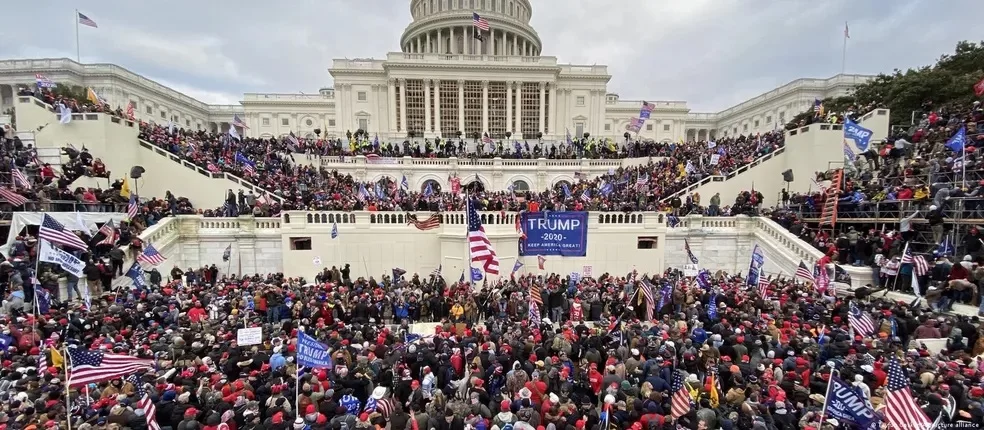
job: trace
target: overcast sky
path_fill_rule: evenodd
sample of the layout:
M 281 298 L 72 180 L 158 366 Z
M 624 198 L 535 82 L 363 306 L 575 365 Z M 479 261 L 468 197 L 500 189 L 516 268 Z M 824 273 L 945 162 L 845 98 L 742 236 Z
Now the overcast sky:
M 693 111 L 719 111 L 799 77 L 829 77 L 840 72 L 845 20 L 850 24 L 846 72 L 870 74 L 930 64 L 943 53 L 952 51 L 958 40 L 980 40 L 980 0 L 917 1 L 835 0 L 808 1 L 794 0 L 533 0 L 533 25 L 543 41 L 543 53 L 573 64 L 607 64 L 612 78 L 608 89 L 626 99 L 686 100 Z M 410 21 L 409 0 L 288 0 L 284 1 L 170 0 L 162 3 L 125 0 L 94 0 L 83 2 L 10 0 L 4 8 L 5 23 L 0 28 L 0 58 L 75 57 L 74 7 L 98 23 L 99 29 L 80 27 L 82 61 L 115 63 L 208 103 L 236 103 L 244 92 L 312 93 L 333 83 L 327 71 L 333 58 L 383 57 L 386 52 L 398 51 L 400 34 Z

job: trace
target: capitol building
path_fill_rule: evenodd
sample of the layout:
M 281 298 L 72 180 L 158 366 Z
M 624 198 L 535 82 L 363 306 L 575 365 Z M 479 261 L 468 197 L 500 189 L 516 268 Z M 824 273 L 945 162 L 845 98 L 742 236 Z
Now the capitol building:
M 250 128 L 238 131 L 248 137 L 282 136 L 290 132 L 313 139 L 316 129 L 323 130 L 323 136 L 338 137 L 360 129 L 384 139 L 473 137 L 487 133 L 492 139 L 513 138 L 559 140 L 569 133 L 621 139 L 645 101 L 653 105 L 651 115 L 638 132 L 638 138 L 659 141 L 693 140 L 769 131 L 811 106 L 814 100 L 847 94 L 854 86 L 872 78 L 864 75 L 838 75 L 825 79 L 801 78 L 720 112 L 691 112 L 686 101 L 669 101 L 656 98 L 627 100 L 607 89 L 611 78 L 607 66 L 564 64 L 556 57 L 543 54 L 550 51 L 530 24 L 533 10 L 530 0 L 410 0 L 411 21 L 400 38 L 400 52 L 385 53 L 383 58 L 334 59 L 327 71 L 334 83 L 315 94 L 245 93 L 238 105 L 209 105 L 115 64 L 81 64 L 68 59 L 33 59 L 0 61 L 0 111 L 10 109 L 19 87 L 33 87 L 37 73 L 57 83 L 90 87 L 116 108 L 134 104 L 138 119 L 162 123 L 170 121 L 184 128 L 226 131 L 237 114 Z M 475 13 L 488 23 L 488 31 L 479 28 L 474 19 Z

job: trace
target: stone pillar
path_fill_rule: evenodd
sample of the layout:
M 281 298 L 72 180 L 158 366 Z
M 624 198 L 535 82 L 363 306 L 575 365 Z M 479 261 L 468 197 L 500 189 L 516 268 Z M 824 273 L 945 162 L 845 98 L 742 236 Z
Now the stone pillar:
M 513 131 L 512 114 L 512 97 L 513 81 L 506 81 L 506 131 L 511 132 Z
M 437 53 L 440 54 L 444 54 L 445 52 L 443 45 L 442 29 L 438 29 L 437 34 Z
M 489 81 L 483 79 L 482 84 L 482 133 L 488 132 L 489 128 L 489 114 L 488 93 Z
M 512 41 L 513 41 L 512 45 L 512 49 L 513 55 L 519 55 L 518 42 L 517 35 L 513 33 L 512 37 Z
M 522 91 L 523 81 L 516 81 L 516 108 L 515 112 L 516 122 L 516 127 L 514 131 L 514 135 L 518 135 L 521 139 L 523 136 L 522 111 Z
M 548 112 L 549 110 L 548 129 L 548 133 L 554 135 L 558 135 L 557 120 L 557 92 L 556 83 L 551 83 L 550 86 Z
M 488 55 L 495 55 L 495 35 L 494 33 L 495 29 L 491 27 L 488 40 L 488 44 L 489 48 L 488 51 Z
M 387 91 L 389 110 L 389 132 L 393 133 L 397 132 L 396 125 L 396 119 L 398 113 L 396 103 L 396 96 L 395 79 L 390 77 L 387 81 L 388 87 Z
M 405 133 L 408 129 L 406 121 L 407 121 L 406 110 L 406 78 L 399 78 L 400 92 L 400 104 L 399 108 L 400 122 L 400 128 L 396 131 Z
M 449 42 L 450 52 L 453 54 L 457 54 L 457 47 L 456 38 L 455 34 L 454 27 L 450 27 L 449 30 Z
M 434 129 L 437 135 L 441 136 L 441 118 L 440 89 L 440 80 L 434 80 L 434 101 L 435 105 L 433 122 L 434 124 Z
M 465 132 L 464 105 L 464 80 L 457 80 L 458 90 L 458 117 L 459 131 Z
M 545 134 L 545 114 L 546 104 L 545 106 L 546 82 L 539 82 L 539 127 L 538 131 L 543 134 Z
M 432 131 L 432 124 L 430 108 L 431 104 L 430 90 L 431 80 L 429 79 L 424 79 L 424 115 L 425 119 L 424 134 L 425 136 Z
M 463 55 L 470 55 L 471 51 L 471 46 L 469 36 L 467 31 L 468 27 L 462 27 L 462 35 Z
M 425 53 L 431 53 L 433 52 L 431 48 L 431 36 L 430 32 L 426 32 L 426 40 Z
M 507 32 L 503 31 L 501 37 L 501 43 L 500 47 L 501 55 L 507 55 Z

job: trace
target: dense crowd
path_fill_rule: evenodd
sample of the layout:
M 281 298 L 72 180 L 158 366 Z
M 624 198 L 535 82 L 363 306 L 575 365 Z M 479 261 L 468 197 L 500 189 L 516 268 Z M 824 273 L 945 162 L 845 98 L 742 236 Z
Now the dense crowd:
M 463 204 L 460 192 L 470 186 L 481 187 L 480 183 L 469 178 L 450 177 L 445 188 L 435 183 L 422 190 L 412 190 L 401 184 L 401 178 L 383 178 L 377 183 L 356 181 L 350 175 L 293 162 L 296 146 L 288 139 L 265 139 L 241 138 L 142 124 L 141 138 L 211 171 L 225 171 L 242 177 L 284 199 L 283 206 L 275 205 L 273 212 L 283 209 L 324 210 L 364 210 L 387 211 L 412 210 L 460 210 Z M 672 143 L 653 145 L 650 153 L 667 158 L 641 166 L 615 169 L 596 178 L 580 177 L 574 184 L 560 183 L 552 189 L 523 191 L 489 191 L 482 189 L 468 189 L 480 196 L 482 205 L 489 210 L 520 210 L 532 205 L 554 210 L 638 211 L 664 209 L 673 205 L 666 198 L 707 176 L 726 174 L 782 147 L 782 133 L 768 133 L 763 135 L 721 139 L 716 142 Z
M 744 287 L 744 278 L 715 273 L 706 291 L 675 270 L 660 274 L 603 275 L 597 278 L 552 274 L 523 274 L 474 286 L 416 274 L 365 278 L 346 265 L 324 269 L 313 281 L 274 274 L 237 277 L 211 268 L 185 273 L 175 267 L 168 276 L 153 275 L 145 288 L 94 297 L 89 306 L 52 299 L 48 311 L 34 317 L 29 307 L 7 306 L 0 322 L 8 339 L 3 371 L 5 423 L 16 428 L 47 427 L 89 429 L 214 429 L 224 425 L 235 429 L 576 429 L 848 429 L 849 422 L 821 416 L 830 379 L 834 374 L 855 390 L 865 404 L 885 415 L 889 367 L 898 359 L 903 377 L 929 419 L 953 425 L 978 425 L 984 417 L 984 362 L 975 357 L 984 352 L 979 319 L 936 314 L 926 308 L 885 301 L 863 287 L 848 298 L 824 297 L 814 288 L 776 278 L 766 289 Z M 146 359 L 149 364 L 84 384 L 68 384 L 63 366 L 87 350 Z M 299 369 L 301 334 L 314 338 L 328 349 L 330 366 Z M 873 319 L 871 333 L 852 333 L 847 317 L 854 305 Z M 263 333 L 259 344 L 238 345 L 236 331 L 243 327 L 258 327 Z M 922 345 L 929 338 L 948 339 L 940 351 Z M 642 296 L 644 284 L 657 290 L 652 303 Z M 145 394 L 154 406 L 151 417 L 140 401 Z M 437 322 L 423 333 L 415 322 Z

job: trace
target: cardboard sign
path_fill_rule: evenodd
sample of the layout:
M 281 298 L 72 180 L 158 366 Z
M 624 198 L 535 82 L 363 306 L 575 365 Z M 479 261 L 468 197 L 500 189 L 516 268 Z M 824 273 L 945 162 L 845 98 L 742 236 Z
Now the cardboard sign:
M 237 331 L 237 343 L 241 346 L 256 345 L 262 343 L 262 327 L 254 327 L 252 328 L 242 328 Z
M 313 259 L 313 264 L 316 266 L 321 266 L 322 264 L 322 260 L 320 256 L 315 256 Z
M 696 277 L 698 274 L 699 270 L 699 266 L 696 264 L 685 264 L 683 270 L 684 276 L 689 277 Z
M 589 265 L 585 265 L 584 267 L 583 265 L 582 275 L 585 277 L 592 277 L 593 266 Z

